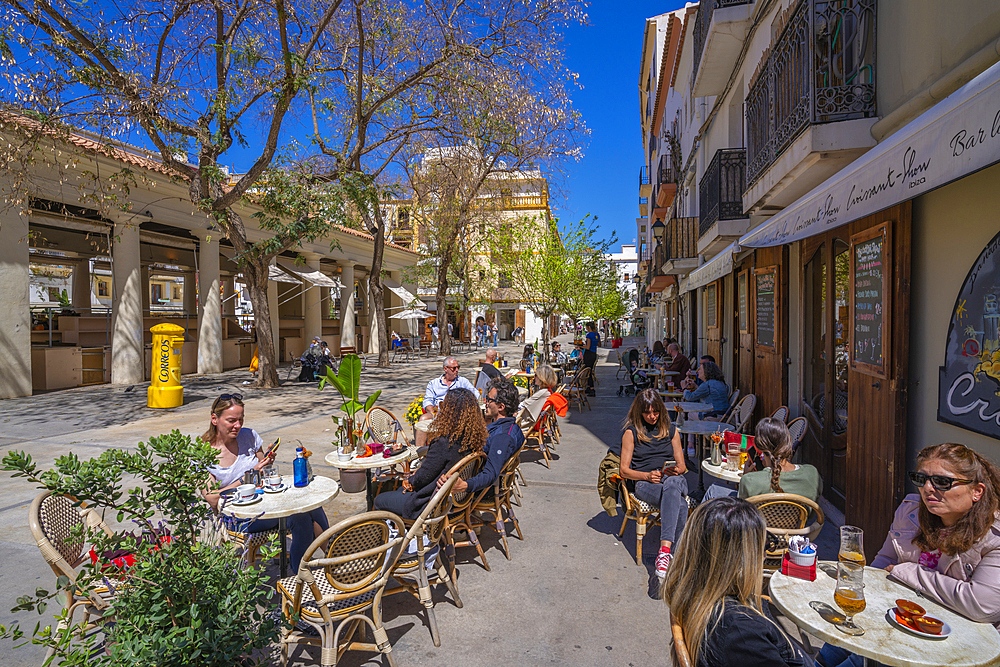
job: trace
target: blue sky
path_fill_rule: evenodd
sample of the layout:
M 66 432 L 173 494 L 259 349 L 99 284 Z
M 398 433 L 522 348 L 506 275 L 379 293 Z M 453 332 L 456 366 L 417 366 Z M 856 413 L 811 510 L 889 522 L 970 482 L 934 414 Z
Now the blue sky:
M 598 216 L 597 224 L 607 236 L 616 231 L 620 243 L 635 243 L 635 219 L 638 215 L 638 173 L 643 161 L 639 122 L 638 81 L 644 19 L 683 7 L 683 0 L 670 0 L 663 2 L 594 0 L 589 10 L 590 25 L 574 28 L 567 33 L 565 45 L 567 67 L 579 74 L 583 89 L 573 93 L 572 98 L 591 132 L 583 160 L 565 165 L 566 175 L 554 214 L 568 221 L 581 218 L 588 213 Z

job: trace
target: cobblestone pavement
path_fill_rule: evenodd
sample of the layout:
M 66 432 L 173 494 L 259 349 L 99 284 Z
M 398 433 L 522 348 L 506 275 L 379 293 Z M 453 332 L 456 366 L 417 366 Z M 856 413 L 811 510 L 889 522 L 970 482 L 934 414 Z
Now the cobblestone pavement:
M 597 397 L 591 400 L 593 410 L 573 411 L 561 421 L 562 437 L 550 469 L 539 462 L 537 451 L 525 455 L 521 468 L 527 481 L 522 507 L 516 509 L 525 540 L 510 539 L 511 560 L 506 560 L 500 541 L 488 528 L 482 536 L 491 572 L 473 559 L 474 549 L 458 550 L 458 584 L 464 607 L 457 609 L 441 586 L 433 590 L 442 646 L 434 648 L 419 602 L 402 594 L 385 600 L 385 624 L 400 667 L 436 661 L 456 665 L 646 665 L 666 662 L 669 632 L 664 603 L 651 598 L 656 589 L 653 562 L 659 535 L 655 528 L 647 535 L 641 567 L 634 561 L 635 535 L 631 522 L 621 542 L 616 536 L 622 520 L 603 513 L 595 488 L 597 466 L 612 439 L 617 439 L 630 399 L 617 397 L 617 356 L 602 349 L 599 356 Z M 313 462 L 316 474 L 338 477 L 337 471 L 321 462 L 329 448 L 330 416 L 338 406 L 337 394 L 294 382 L 264 392 L 242 386 L 248 373 L 234 371 L 210 377 L 185 377 L 185 405 L 173 410 L 145 409 L 145 385 L 136 385 L 130 393 L 105 385 L 0 402 L 0 452 L 23 448 L 44 464 L 69 451 L 88 458 L 109 447 L 128 447 L 152 435 L 175 429 L 198 435 L 206 426 L 210 401 L 222 391 L 242 391 L 247 405 L 247 423 L 268 439 L 281 435 L 283 442 L 300 441 L 318 454 Z M 0 472 L 0 587 L 0 624 L 8 624 L 16 597 L 39 586 L 52 586 L 52 575 L 32 540 L 26 524 L 27 509 L 36 491 L 23 481 Z M 383 389 L 379 403 L 399 416 L 442 366 L 440 357 L 363 372 L 362 394 Z M 364 494 L 341 494 L 324 507 L 332 523 L 364 510 Z M 42 654 L 31 646 L 12 651 L 0 645 L 1 665 L 38 665 Z M 347 653 L 341 665 L 387 664 L 372 655 Z M 465 376 L 473 379 L 478 352 L 456 354 Z M 295 649 L 291 664 L 314 664 L 318 651 Z M 511 359 L 520 358 L 519 346 L 502 342 L 501 351 Z M 283 447 L 278 461 L 288 469 L 294 448 Z M 275 578 L 277 565 L 268 563 L 268 573 Z M 836 535 L 832 524 L 823 534 Z

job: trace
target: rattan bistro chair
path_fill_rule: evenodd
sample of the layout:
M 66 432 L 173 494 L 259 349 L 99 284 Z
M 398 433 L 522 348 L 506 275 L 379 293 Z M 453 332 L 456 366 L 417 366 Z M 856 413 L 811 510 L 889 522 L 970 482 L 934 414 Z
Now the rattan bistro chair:
M 552 426 L 555 415 L 555 407 L 550 405 L 542 411 L 537 420 L 528 428 L 523 430 L 525 437 L 525 442 L 522 449 L 537 450 L 542 453 L 544 462 L 547 468 L 550 467 L 550 449 L 555 449 L 554 443 L 556 441 Z
M 649 526 L 660 525 L 660 512 L 659 508 L 639 499 L 635 494 L 629 491 L 622 477 L 619 482 L 620 490 L 624 505 L 624 517 L 618 534 L 619 540 L 623 536 L 628 520 L 634 520 L 636 524 L 636 564 L 642 566 L 642 542 Z
M 591 368 L 583 365 L 576 373 L 569 384 L 567 386 L 565 395 L 571 404 L 576 401 L 581 411 L 585 404 L 588 409 L 592 409 L 589 403 L 589 399 L 586 394 L 587 384 L 587 379 L 591 372 Z
M 428 551 L 443 544 L 447 515 L 453 504 L 451 496 L 455 484 L 460 478 L 456 475 L 452 475 L 435 493 L 417 519 L 409 524 L 404 543 L 403 552 L 389 573 L 397 585 L 385 591 L 386 596 L 405 591 L 413 594 L 426 609 L 427 620 L 434 645 L 441 646 L 440 638 L 435 617 L 430 577 L 436 577 L 437 582 L 444 583 L 458 608 L 463 607 L 455 584 L 450 576 L 443 555 L 439 552 L 434 571 L 426 569 L 426 557 Z M 416 553 L 409 553 L 407 546 L 412 543 L 416 545 Z M 460 469 L 474 454 L 457 463 Z
M 683 629 L 678 619 L 671 616 L 671 630 L 673 642 L 673 653 L 677 667 L 694 667 L 691 661 L 691 659 L 683 633 Z
M 472 546 L 476 548 L 486 570 L 490 569 L 481 545 L 474 531 L 474 523 L 471 517 L 472 506 L 482 499 L 490 488 L 475 493 L 467 491 L 452 492 L 453 505 L 447 516 L 445 528 L 445 549 L 449 564 L 451 578 L 455 581 L 455 554 L 457 547 Z M 480 452 L 464 458 L 447 473 L 450 476 L 457 474 L 459 478 L 466 480 L 476 475 L 481 471 L 486 459 L 486 453 Z M 467 532 L 467 539 L 456 542 L 454 533 L 459 529 Z
M 773 419 L 776 419 L 782 422 L 786 422 L 789 412 L 787 406 L 780 406 L 769 416 Z
M 69 584 L 62 589 L 65 596 L 65 619 L 58 624 L 57 634 L 76 624 L 75 614 L 82 611 L 81 632 L 85 634 L 99 627 L 113 595 L 107 586 L 100 586 L 88 591 L 80 590 L 76 585 L 80 567 L 87 559 L 88 550 L 84 546 L 90 543 L 89 534 L 99 532 L 111 537 L 112 532 L 94 510 L 76 504 L 73 498 L 44 491 L 35 498 L 29 510 L 29 528 L 43 557 L 57 578 L 66 576 Z M 54 654 L 54 649 L 49 649 L 46 660 Z
M 765 571 L 773 571 L 780 568 L 782 558 L 788 547 L 788 537 L 795 535 L 808 535 L 812 541 L 817 537 L 825 520 L 823 512 L 819 505 L 808 498 L 794 494 L 784 493 L 769 493 L 751 497 L 746 500 L 756 507 L 765 519 L 768 533 L 773 538 L 766 553 Z M 817 520 L 810 526 L 805 525 L 812 512 Z
M 493 527 L 500 536 L 504 547 L 504 553 L 507 560 L 511 560 L 510 550 L 507 540 L 506 522 L 510 522 L 519 540 L 524 541 L 511 501 L 513 490 L 516 486 L 516 476 L 520 460 L 520 455 L 526 445 L 522 445 L 511 457 L 504 466 L 491 488 L 491 492 L 484 495 L 471 507 L 471 511 L 480 515 L 489 514 L 494 517 Z M 503 516 L 506 509 L 506 520 Z
M 801 443 L 804 437 L 808 427 L 808 423 L 806 417 L 799 417 L 788 423 L 788 429 L 792 440 L 793 452 L 797 450 Z
M 363 513 L 340 522 L 322 533 L 305 551 L 297 575 L 279 580 L 277 586 L 283 616 L 293 627 L 282 627 L 280 665 L 287 665 L 289 645 L 301 643 L 321 646 L 320 664 L 324 667 L 334 667 L 347 650 L 358 650 L 383 653 L 390 666 L 395 667 L 389 640 L 382 622 L 382 599 L 392 566 L 397 562 L 403 543 L 403 536 L 393 537 L 387 522 L 392 522 L 401 530 L 404 522 L 397 515 L 387 512 L 376 511 Z M 354 636 L 363 623 L 371 628 L 374 642 L 355 641 Z M 296 618 L 319 634 L 314 636 L 299 630 L 292 620 Z M 324 558 L 321 551 L 328 541 L 329 545 Z

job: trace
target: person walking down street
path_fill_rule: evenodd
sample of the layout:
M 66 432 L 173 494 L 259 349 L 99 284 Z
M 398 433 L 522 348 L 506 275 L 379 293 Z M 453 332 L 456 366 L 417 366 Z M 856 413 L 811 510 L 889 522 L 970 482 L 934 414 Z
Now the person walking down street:
M 498 325 L 495 321 L 491 328 L 492 334 L 492 346 L 495 347 L 498 345 L 499 335 L 499 330 Z
M 432 346 L 436 349 L 440 349 L 440 330 L 439 326 L 435 323 L 432 327 L 431 331 L 432 333 Z
M 596 326 L 594 322 L 588 322 L 586 326 L 587 332 L 585 339 L 583 362 L 585 366 L 591 369 L 588 379 L 588 384 L 586 392 L 587 396 L 595 396 L 594 383 L 594 374 L 596 369 L 597 355 L 597 351 L 601 340 L 600 336 L 596 331 Z

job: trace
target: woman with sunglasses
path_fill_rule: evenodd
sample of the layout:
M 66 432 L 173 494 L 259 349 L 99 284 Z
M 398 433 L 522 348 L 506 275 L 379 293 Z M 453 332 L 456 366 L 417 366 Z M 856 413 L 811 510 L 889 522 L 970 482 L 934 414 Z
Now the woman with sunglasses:
M 221 492 L 240 486 L 244 474 L 250 470 L 261 470 L 274 462 L 275 452 L 265 453 L 263 440 L 257 432 L 250 428 L 244 428 L 244 406 L 241 394 L 223 394 L 213 402 L 209 429 L 200 437 L 218 451 L 218 464 L 209 467 L 210 487 L 201 492 L 213 509 L 218 510 Z M 323 508 L 317 508 L 305 513 L 291 515 L 287 520 L 287 527 L 292 536 L 292 543 L 289 553 L 291 569 L 297 571 L 301 557 L 313 540 L 330 526 Z M 251 533 L 267 532 L 277 527 L 278 519 L 256 519 L 246 525 L 239 523 L 240 530 Z
M 908 475 L 920 493 L 907 495 L 897 509 L 888 536 L 871 566 L 888 570 L 893 578 L 974 621 L 992 623 L 1000 629 L 1000 473 L 997 466 L 973 450 L 960 444 L 947 443 L 924 448 L 917 456 L 917 471 Z M 821 652 L 827 666 L 863 664 L 859 657 L 827 645 Z

